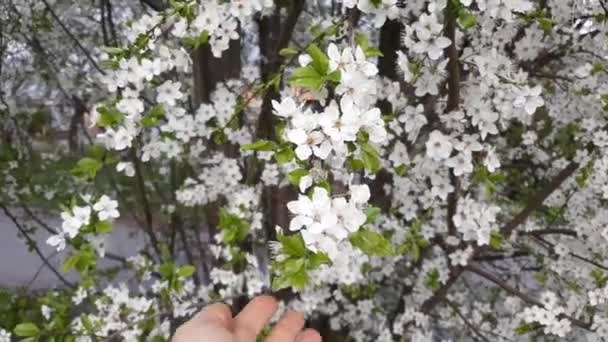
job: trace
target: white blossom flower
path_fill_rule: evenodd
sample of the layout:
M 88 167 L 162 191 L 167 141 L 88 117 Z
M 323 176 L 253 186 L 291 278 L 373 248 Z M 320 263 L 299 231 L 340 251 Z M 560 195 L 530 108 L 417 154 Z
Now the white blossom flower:
M 130 162 L 118 162 L 116 166 L 116 171 L 121 172 L 122 172 L 127 176 L 132 178 L 135 174 L 135 170 L 132 163 Z
M 450 141 L 449 137 L 443 134 L 439 131 L 436 130 L 431 133 L 427 142 L 426 143 L 426 153 L 428 157 L 433 159 L 437 161 L 447 159 L 450 155 L 452 151 L 453 147 Z
M 169 80 L 166 81 L 157 88 L 157 95 L 156 100 L 161 103 L 167 104 L 169 106 L 176 106 L 176 101 L 181 99 L 185 94 L 180 90 L 181 86 L 181 82 L 174 82 Z
M 47 244 L 51 246 L 56 248 L 57 251 L 61 251 L 65 249 L 66 245 L 65 234 L 64 232 L 61 232 L 55 235 L 51 235 L 46 241 Z
M 120 215 L 117 209 L 118 205 L 118 202 L 109 198 L 107 195 L 102 195 L 99 199 L 93 206 L 93 209 L 98 212 L 98 216 L 100 220 L 111 220 L 119 217 Z
M 316 187 L 313 191 L 312 199 L 304 195 L 300 195 L 297 201 L 292 201 L 286 204 L 291 213 L 297 215 L 291 220 L 289 229 L 293 231 L 301 230 L 305 225 L 310 232 L 317 234 L 322 233 L 329 228 L 333 227 L 337 222 L 337 216 L 331 210 L 331 199 L 324 188 Z

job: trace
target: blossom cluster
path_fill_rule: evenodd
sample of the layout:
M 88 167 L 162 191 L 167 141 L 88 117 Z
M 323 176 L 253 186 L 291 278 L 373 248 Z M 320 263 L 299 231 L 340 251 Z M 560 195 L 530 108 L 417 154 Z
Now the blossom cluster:
M 107 233 L 106 225 L 110 225 L 112 221 L 120 216 L 118 209 L 118 202 L 112 199 L 106 195 L 102 195 L 97 201 L 93 202 L 91 196 L 83 196 L 83 200 L 87 203 L 83 206 L 75 206 L 69 210 L 65 211 L 61 213 L 62 222 L 61 229 L 57 234 L 51 236 L 47 239 L 47 243 L 52 246 L 57 248 L 57 252 L 66 248 L 66 238 L 72 239 L 76 238 L 84 227 L 92 225 L 95 228 L 90 233 L 95 233 L 95 229 L 99 233 Z M 101 256 L 105 255 L 104 243 L 104 239 L 102 235 L 87 234 L 86 237 L 97 249 Z
M 287 206 L 290 212 L 295 215 L 290 221 L 289 230 L 294 231 L 300 231 L 307 247 L 314 252 L 320 251 L 326 253 L 332 260 L 336 258 L 340 252 L 339 245 L 352 233 L 356 232 L 366 221 L 366 214 L 360 209 L 361 205 L 366 204 L 370 197 L 370 192 L 367 185 L 353 185 L 351 188 L 350 201 L 343 197 L 331 198 L 326 189 L 319 187 L 313 188 L 311 198 L 305 195 L 299 195 L 298 200 L 289 202 Z

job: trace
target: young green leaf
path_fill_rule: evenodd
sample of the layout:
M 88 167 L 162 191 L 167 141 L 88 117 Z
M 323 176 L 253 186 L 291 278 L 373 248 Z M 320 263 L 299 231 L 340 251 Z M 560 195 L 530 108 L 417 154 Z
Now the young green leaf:
M 184 265 L 177 269 L 177 275 L 184 278 L 189 277 L 194 273 L 196 269 L 194 266 L 190 265 Z
M 307 52 L 310 56 L 312 60 L 311 65 L 319 74 L 323 76 L 327 75 L 329 66 L 329 60 L 325 53 L 319 49 L 319 47 L 314 44 L 312 44 L 307 48 Z
M 382 234 L 364 229 L 360 229 L 351 236 L 350 240 L 353 246 L 357 247 L 366 254 L 370 255 L 385 256 L 389 256 L 393 254 L 390 241 L 383 236 Z
M 261 139 L 252 143 L 241 145 L 241 149 L 245 150 L 262 151 L 272 151 L 276 149 L 276 143 L 272 141 Z
M 40 332 L 39 328 L 33 323 L 29 322 L 25 323 L 22 323 L 17 325 L 14 329 L 15 336 L 16 335 L 22 337 L 29 337 L 38 336 Z
M 294 186 L 299 186 L 300 181 L 302 177 L 308 175 L 308 170 L 300 168 L 289 172 L 288 177 L 289 182 Z
M 72 170 L 72 172 L 75 176 L 87 179 L 93 179 L 102 166 L 101 162 L 95 159 L 87 157 L 84 157 L 78 161 L 76 165 Z

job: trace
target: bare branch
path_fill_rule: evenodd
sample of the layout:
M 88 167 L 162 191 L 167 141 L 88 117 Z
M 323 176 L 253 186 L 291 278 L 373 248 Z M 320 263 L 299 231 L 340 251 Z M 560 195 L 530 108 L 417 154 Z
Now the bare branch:
M 99 66 L 93 58 L 89 52 L 72 33 L 64 24 L 54 11 L 47 1 L 48 0 L 42 0 L 45 6 L 49 11 L 51 15 L 64 31 L 74 42 L 77 46 L 83 53 L 93 66 L 97 70 L 102 74 L 106 73 Z
M 531 296 L 522 292 L 515 288 L 509 285 L 507 282 L 500 279 L 494 275 L 482 269 L 469 264 L 470 265 L 465 266 L 466 270 L 476 274 L 481 277 L 495 284 L 510 294 L 518 297 L 529 304 L 537 306 L 544 308 L 544 305 Z M 567 318 L 574 325 L 590 331 L 591 323 L 585 322 L 578 319 L 561 313 L 560 317 Z
M 0 206 L 3 210 L 4 214 L 12 221 L 20 232 L 25 238 L 27 243 L 35 252 L 41 259 L 44 264 L 50 269 L 53 274 L 55 274 L 60 281 L 70 288 L 75 289 L 76 287 L 73 283 L 69 282 L 49 261 L 48 259 L 40 249 L 36 242 L 29 235 L 27 231 L 21 224 L 16 217 L 10 211 L 7 207 L 0 203 Z

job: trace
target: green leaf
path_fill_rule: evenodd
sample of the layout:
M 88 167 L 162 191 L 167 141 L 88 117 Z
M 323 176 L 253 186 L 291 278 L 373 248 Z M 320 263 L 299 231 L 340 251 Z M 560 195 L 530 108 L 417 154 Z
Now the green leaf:
M 492 232 L 491 230 L 490 241 L 490 245 L 493 249 L 498 250 L 500 250 L 502 246 L 504 239 L 502 235 L 499 231 L 493 230 Z
M 326 80 L 331 81 L 338 83 L 340 82 L 341 78 L 341 72 L 338 70 L 336 70 L 330 73 L 326 76 Z
M 329 60 L 325 53 L 319 49 L 319 47 L 314 44 L 312 44 L 307 48 L 307 52 L 312 59 L 311 65 L 318 73 L 323 76 L 327 75 L 329 64 Z
M 349 166 L 355 171 L 359 171 L 364 169 L 365 167 L 365 165 L 363 161 L 359 159 L 351 158 L 349 160 Z
M 112 224 L 108 221 L 104 221 L 106 220 L 102 221 L 98 221 L 96 224 L 95 222 L 95 231 L 98 233 L 106 234 L 111 232 L 113 227 L 112 228 Z
M 283 270 L 284 274 L 289 275 L 287 276 L 292 275 L 298 272 L 303 268 L 304 268 L 305 263 L 305 259 L 303 258 L 291 258 L 286 260 L 282 263 L 283 265 Z
M 196 269 L 194 266 L 190 265 L 184 265 L 177 269 L 177 275 L 184 278 L 189 277 L 194 274 L 194 273 Z
M 236 244 L 242 242 L 247 236 L 249 232 L 249 224 L 245 221 L 236 215 L 229 213 L 226 209 L 222 208 L 220 211 L 220 215 L 219 226 L 223 231 L 223 239 L 224 243 L 229 244 Z
M 288 179 L 290 183 L 291 184 L 296 187 L 298 187 L 300 182 L 301 178 L 308 175 L 309 174 L 308 170 L 300 168 L 292 171 L 288 173 Z
M 201 32 L 198 38 L 198 46 L 195 47 L 199 47 L 207 43 L 209 38 L 209 32 L 206 30 L 205 30 Z
M 304 257 L 306 254 L 306 250 L 304 241 L 300 233 L 287 236 L 278 233 L 277 238 L 281 244 L 283 253 L 291 257 Z
M 516 327 L 515 332 L 516 334 L 521 336 L 530 333 L 539 328 L 538 324 L 521 322 L 521 324 Z
M 541 17 L 543 18 L 538 18 L 538 21 L 539 25 L 544 32 L 546 34 L 550 34 L 554 26 L 554 22 L 549 18 Z
M 217 129 L 212 132 L 212 140 L 216 145 L 220 145 L 224 144 L 227 140 L 227 139 L 226 135 L 222 129 Z
M 86 157 L 79 160 L 76 165 L 72 170 L 72 174 L 78 177 L 91 179 L 95 178 L 96 175 L 102 165 L 97 159 Z
M 367 217 L 366 224 L 370 224 L 374 222 L 381 213 L 381 209 L 377 207 L 373 207 L 373 206 L 366 209 L 366 213 Z
M 432 290 L 437 290 L 440 286 L 439 277 L 439 273 L 437 269 L 433 269 L 432 271 L 426 274 L 424 281 L 424 285 L 428 288 Z
M 380 169 L 380 156 L 373 146 L 368 143 L 362 143 L 361 146 L 361 159 L 366 169 L 372 173 L 377 173 Z
M 64 272 L 70 272 L 75 267 L 79 260 L 79 258 L 80 258 L 78 254 L 76 254 L 69 257 L 69 258 L 65 260 L 63 264 L 63 268 Z
M 596 269 L 591 272 L 591 275 L 597 288 L 601 288 L 605 287 L 608 282 L 608 276 L 598 269 Z
M 286 288 L 290 286 L 289 281 L 284 275 L 274 276 L 272 283 L 272 288 L 275 292 L 276 291 Z
M 293 48 L 284 48 L 279 51 L 279 55 L 283 57 L 289 57 L 294 56 L 298 54 L 298 50 L 297 50 Z
M 277 147 L 276 143 L 272 141 L 261 139 L 252 143 L 241 145 L 241 149 L 245 150 L 262 151 L 272 151 L 276 149 Z
M 95 145 L 91 145 L 87 147 L 87 155 L 96 160 L 101 161 L 103 160 L 106 155 L 106 150 L 102 145 L 96 144 Z
M 459 12 L 458 20 L 460 24 L 464 29 L 468 29 L 474 27 L 476 24 L 476 18 L 472 13 L 464 9 Z
M 305 288 L 306 284 L 307 284 L 309 279 L 307 271 L 305 268 L 301 268 L 299 271 L 294 274 L 290 276 L 290 282 L 292 286 L 298 289 L 302 289 Z
M 122 122 L 124 119 L 124 114 L 120 112 L 115 108 L 100 107 L 96 110 L 100 114 L 97 123 L 100 127 L 111 127 L 117 124 Z
M 140 121 L 140 123 L 143 127 L 148 128 L 155 126 L 158 122 L 160 120 L 165 116 L 165 110 L 163 106 L 164 105 L 158 104 L 151 108 L 151 109 L 148 114 L 149 115 L 144 116 Z
M 162 279 L 167 280 L 171 278 L 172 278 L 174 272 L 175 266 L 173 263 L 164 263 L 160 265 L 159 264 L 158 271 L 161 275 Z
M 15 336 L 16 335 L 22 337 L 27 337 L 38 336 L 40 332 L 39 328 L 33 323 L 29 322 L 25 323 L 22 323 L 17 325 L 14 329 Z
M 394 170 L 397 175 L 401 177 L 405 177 L 412 168 L 413 167 L 403 164 L 400 165 L 394 168 Z
M 364 53 L 366 57 L 384 56 L 383 55 L 383 54 L 379 49 L 372 47 L 370 47 L 368 38 L 367 37 L 364 33 L 357 33 L 355 37 L 355 41 L 358 46 L 360 46 Z
M 363 130 L 360 130 L 357 134 L 357 141 L 360 143 L 367 143 L 369 140 L 369 133 Z
M 289 79 L 290 85 L 300 87 L 316 90 L 320 89 L 324 83 L 324 79 L 323 75 L 319 73 L 316 69 L 310 66 L 298 68 L 293 72 Z
M 115 55 L 119 54 L 123 51 L 121 48 L 106 46 L 102 46 L 101 45 L 100 50 L 110 55 Z
M 325 253 L 321 252 L 316 252 L 318 253 L 312 253 L 309 260 L 309 268 L 311 269 L 315 269 L 324 264 L 331 264 L 331 259 Z
M 275 161 L 279 164 L 284 164 L 294 159 L 295 157 L 295 153 L 292 148 L 288 147 L 287 147 L 280 150 L 274 154 Z
M 86 331 L 91 333 L 94 332 L 94 328 L 92 323 L 90 319 L 87 315 L 83 315 L 82 317 L 81 315 L 81 321 L 86 330 Z
M 390 241 L 383 236 L 382 234 L 364 229 L 360 229 L 351 236 L 350 240 L 352 245 L 358 248 L 366 254 L 371 255 L 385 256 L 389 256 L 393 254 Z

